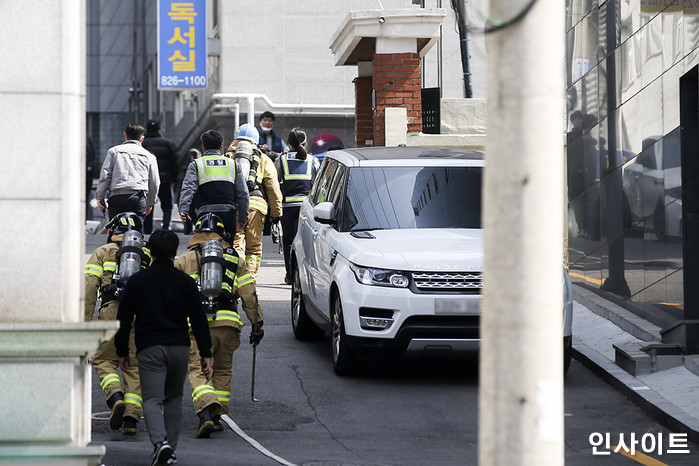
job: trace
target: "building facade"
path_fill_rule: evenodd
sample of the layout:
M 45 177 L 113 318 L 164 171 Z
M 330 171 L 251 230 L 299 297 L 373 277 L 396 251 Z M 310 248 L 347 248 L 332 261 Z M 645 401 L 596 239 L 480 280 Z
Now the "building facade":
M 143 122 L 154 117 L 163 121 L 164 134 L 186 149 L 197 145 L 197 137 L 203 129 L 216 128 L 223 132 L 228 145 L 237 124 L 247 122 L 250 107 L 248 97 L 253 96 L 255 124 L 264 110 L 276 113 L 275 131 L 285 137 L 293 127 L 299 126 L 305 129 L 310 139 L 321 133 L 336 133 L 348 147 L 355 145 L 354 115 L 356 66 L 337 66 L 330 48 L 332 37 L 350 11 L 413 8 L 444 8 L 447 14 L 443 24 L 440 43 L 422 58 L 422 87 L 439 88 L 443 98 L 464 98 L 464 84 L 459 33 L 455 14 L 449 3 L 442 0 L 347 0 L 335 2 L 273 0 L 265 2 L 207 0 L 208 70 L 208 87 L 204 90 L 158 91 L 156 58 L 157 2 L 142 0 L 95 0 L 87 3 L 87 130 L 95 142 L 99 158 L 103 160 L 106 149 L 119 141 L 124 126 L 131 121 Z M 482 34 L 468 36 L 472 93 L 474 97 L 485 97 L 485 42 Z
M 699 9 L 692 6 L 695 2 L 648 0 L 568 0 L 566 7 L 566 68 L 568 112 L 567 159 L 569 207 L 569 252 L 570 274 L 574 282 L 597 291 L 668 331 L 694 316 L 686 289 L 687 277 L 693 277 L 692 239 L 686 234 L 687 198 L 683 207 L 683 192 L 691 188 L 681 181 L 690 172 L 683 164 L 691 163 L 693 156 L 689 138 L 695 138 L 697 107 L 693 82 L 699 60 Z

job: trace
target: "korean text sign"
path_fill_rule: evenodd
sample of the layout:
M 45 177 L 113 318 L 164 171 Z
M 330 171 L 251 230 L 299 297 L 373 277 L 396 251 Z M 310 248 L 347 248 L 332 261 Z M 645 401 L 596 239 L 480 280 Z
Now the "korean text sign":
M 207 57 L 206 0 L 192 0 L 186 1 L 158 0 L 158 90 L 175 90 L 180 89 L 207 88 Z

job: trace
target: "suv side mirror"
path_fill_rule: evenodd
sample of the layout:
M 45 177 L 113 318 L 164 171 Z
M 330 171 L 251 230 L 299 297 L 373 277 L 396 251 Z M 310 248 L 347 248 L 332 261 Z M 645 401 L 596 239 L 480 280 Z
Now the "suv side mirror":
M 333 225 L 336 223 L 334 218 L 335 216 L 335 207 L 333 203 L 329 202 L 322 202 L 313 207 L 313 214 L 314 220 L 322 224 L 326 224 Z

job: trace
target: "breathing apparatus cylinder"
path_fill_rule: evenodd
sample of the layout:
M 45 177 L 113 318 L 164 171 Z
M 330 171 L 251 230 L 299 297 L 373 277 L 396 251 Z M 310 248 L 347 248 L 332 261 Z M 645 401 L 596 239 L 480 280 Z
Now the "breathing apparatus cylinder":
M 254 148 L 250 163 L 248 175 L 246 182 L 251 193 L 253 190 L 258 189 L 257 182 L 257 171 L 260 164 L 261 152 Z
M 126 284 L 129 278 L 141 269 L 143 238 L 141 233 L 136 230 L 130 230 L 125 232 L 122 241 L 122 246 L 117 253 L 119 257 L 118 281 L 122 286 Z
M 217 240 L 209 240 L 204 245 L 202 249 L 202 254 L 200 278 L 201 295 L 209 302 L 213 302 L 214 299 L 218 297 L 221 291 L 223 278 L 223 248 L 221 242 Z
M 246 174 L 246 183 L 248 186 L 249 191 L 256 189 L 257 170 L 259 166 L 261 153 L 258 149 L 254 148 L 250 142 L 244 140 L 237 143 L 235 154 L 235 159 L 238 163 L 243 174 Z
M 249 176 L 251 162 L 248 158 L 242 157 L 237 157 L 236 160 L 239 164 L 242 172 L 244 174 L 248 174 L 248 176 L 246 176 L 246 183 Z

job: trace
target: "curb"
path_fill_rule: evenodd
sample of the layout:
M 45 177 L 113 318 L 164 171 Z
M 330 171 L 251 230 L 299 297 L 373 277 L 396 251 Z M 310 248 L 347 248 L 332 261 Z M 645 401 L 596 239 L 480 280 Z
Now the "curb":
M 661 396 L 645 384 L 634 377 L 608 359 L 587 346 L 573 335 L 573 355 L 575 359 L 622 393 L 634 403 L 649 414 L 652 418 L 666 426 L 671 430 L 678 433 L 686 433 L 688 440 L 699 444 L 699 422 L 688 415 L 675 405 Z

